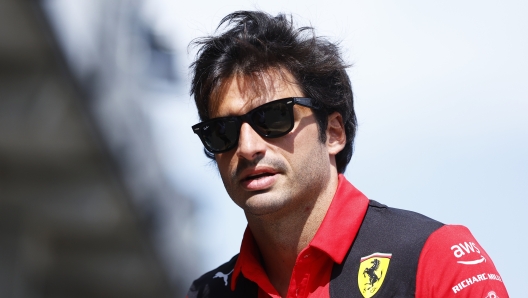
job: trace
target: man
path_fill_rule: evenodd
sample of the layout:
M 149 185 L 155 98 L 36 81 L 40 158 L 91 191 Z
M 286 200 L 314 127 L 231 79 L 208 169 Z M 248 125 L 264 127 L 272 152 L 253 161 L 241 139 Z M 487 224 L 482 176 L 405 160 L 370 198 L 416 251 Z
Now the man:
M 315 35 L 311 28 L 295 28 L 284 14 L 273 17 L 265 13 L 241 11 L 226 16 L 221 23 L 227 27 L 223 33 L 196 41 L 199 48 L 197 59 L 191 66 L 193 73 L 192 90 L 202 122 L 193 126 L 193 130 L 202 140 L 207 155 L 215 160 L 228 194 L 245 213 L 248 223 L 239 254 L 226 263 L 199 278 L 191 287 L 187 297 L 489 297 L 508 297 L 504 284 L 488 255 L 465 227 L 446 225 L 416 213 L 390 208 L 367 198 L 350 184 L 342 174 L 351 158 L 356 127 L 351 85 L 337 46 Z

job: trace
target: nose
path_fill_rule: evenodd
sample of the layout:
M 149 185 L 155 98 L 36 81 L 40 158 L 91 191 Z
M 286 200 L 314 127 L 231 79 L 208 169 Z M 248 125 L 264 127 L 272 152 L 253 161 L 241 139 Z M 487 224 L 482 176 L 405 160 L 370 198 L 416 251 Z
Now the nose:
M 251 126 L 245 122 L 241 126 L 237 150 L 236 153 L 239 157 L 252 161 L 264 155 L 266 149 L 267 143 L 259 134 L 255 132 Z

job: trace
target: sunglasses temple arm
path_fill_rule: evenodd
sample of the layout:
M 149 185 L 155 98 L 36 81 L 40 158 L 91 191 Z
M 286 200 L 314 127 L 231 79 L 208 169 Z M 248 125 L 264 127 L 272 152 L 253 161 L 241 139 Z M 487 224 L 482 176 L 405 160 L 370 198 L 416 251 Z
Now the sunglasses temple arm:
M 295 99 L 294 97 L 294 102 L 297 104 L 307 107 L 317 109 L 319 108 L 315 105 L 314 104 L 312 99 L 310 98 L 304 98 L 296 97 Z

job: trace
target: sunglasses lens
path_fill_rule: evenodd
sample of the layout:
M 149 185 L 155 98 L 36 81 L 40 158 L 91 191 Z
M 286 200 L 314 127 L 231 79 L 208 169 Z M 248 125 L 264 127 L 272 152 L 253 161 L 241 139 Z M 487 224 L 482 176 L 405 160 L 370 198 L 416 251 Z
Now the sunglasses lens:
M 236 121 L 232 120 L 220 119 L 215 121 L 212 121 L 202 128 L 202 135 L 204 143 L 209 150 L 215 152 L 227 150 L 236 143 L 238 136 L 238 129 Z
M 267 137 L 281 136 L 291 130 L 293 123 L 291 115 L 287 105 L 281 102 L 270 104 L 261 107 L 253 111 L 250 116 L 252 122 L 256 129 L 261 130 L 258 132 Z
M 279 137 L 284 135 L 291 131 L 294 125 L 293 114 L 293 101 L 290 97 L 265 104 L 251 111 L 245 115 L 212 119 L 208 121 L 200 123 L 198 126 L 199 131 L 193 126 L 194 131 L 199 134 L 206 149 L 214 153 L 221 153 L 232 149 L 238 143 L 240 126 L 242 122 L 247 122 L 259 135 L 269 138 Z

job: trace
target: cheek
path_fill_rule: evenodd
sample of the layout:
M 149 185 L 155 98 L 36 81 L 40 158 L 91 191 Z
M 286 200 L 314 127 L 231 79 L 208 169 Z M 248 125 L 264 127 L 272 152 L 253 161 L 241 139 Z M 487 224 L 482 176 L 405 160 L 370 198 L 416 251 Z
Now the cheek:
M 317 125 L 309 125 L 304 128 L 295 139 L 293 145 L 296 149 L 296 152 L 303 151 L 303 154 L 316 150 L 317 151 L 321 150 L 321 147 L 324 147 L 324 145 L 319 139 L 319 131 Z
M 279 148 L 286 153 L 298 155 L 300 154 L 302 155 L 306 151 L 314 150 L 313 149 L 314 146 L 319 146 L 322 144 L 319 140 L 319 131 L 314 119 L 304 117 L 306 118 L 295 124 L 295 128 L 287 135 L 276 139 L 269 139 L 268 143 L 269 142 Z
M 311 127 L 306 127 L 302 130 L 297 132 L 276 140 L 275 145 L 279 153 L 289 166 L 290 170 L 294 172 L 298 176 L 306 175 L 306 171 L 313 168 L 315 163 L 324 162 L 324 144 L 320 143 L 317 127 L 315 129 L 311 129 Z
M 230 180 L 231 173 L 232 169 L 231 164 L 232 160 L 232 156 L 230 156 L 226 153 L 221 153 L 223 154 L 217 154 L 215 158 L 216 159 L 217 167 L 223 181 L 227 188 L 227 184 Z

